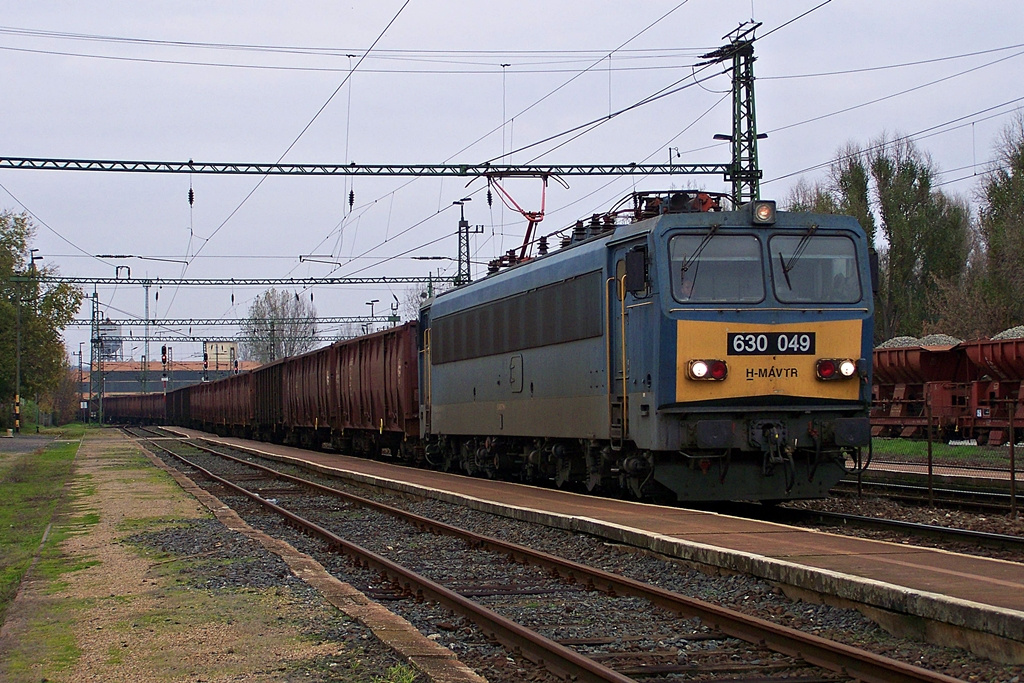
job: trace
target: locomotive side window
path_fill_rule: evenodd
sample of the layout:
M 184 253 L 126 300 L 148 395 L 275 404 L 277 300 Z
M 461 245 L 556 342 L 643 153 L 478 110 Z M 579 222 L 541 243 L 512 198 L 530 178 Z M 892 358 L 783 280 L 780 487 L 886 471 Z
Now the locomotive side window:
M 757 303 L 764 299 L 764 278 L 760 240 L 754 235 L 730 235 L 710 232 L 702 234 L 687 234 L 673 237 L 670 242 L 671 273 L 673 294 L 676 300 L 682 303 Z
M 599 270 L 528 292 L 432 319 L 432 361 L 434 365 L 595 337 L 603 334 L 602 291 L 603 275 Z
M 822 303 L 847 304 L 859 302 L 863 298 L 854 242 L 849 237 L 834 235 L 775 235 L 768 241 L 773 284 L 776 297 L 782 303 Z

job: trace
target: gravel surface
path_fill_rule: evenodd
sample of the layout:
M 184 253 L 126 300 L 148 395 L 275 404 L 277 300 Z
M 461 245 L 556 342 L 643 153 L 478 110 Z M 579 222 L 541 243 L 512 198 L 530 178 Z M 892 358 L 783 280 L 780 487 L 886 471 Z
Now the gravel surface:
M 952 346 L 960 343 L 964 340 L 946 334 L 936 333 L 923 336 L 918 341 L 921 346 Z
M 1017 325 L 994 335 L 991 339 L 995 340 L 1012 339 L 1024 338 L 1024 325 Z
M 124 541 L 142 549 L 168 554 L 168 562 L 188 560 L 179 573 L 183 577 L 180 590 L 243 591 L 275 589 L 292 603 L 304 606 L 301 630 L 303 635 L 336 647 L 338 654 L 304 661 L 290 667 L 285 676 L 288 680 L 319 681 L 336 681 L 344 674 L 347 681 L 377 681 L 388 669 L 404 662 L 366 627 L 341 613 L 325 601 L 318 591 L 293 575 L 283 560 L 244 535 L 229 530 L 216 519 L 201 519 L 157 531 L 135 534 Z M 415 680 L 421 683 L 427 680 L 419 674 Z
M 360 488 L 361 493 L 442 521 L 589 564 L 694 597 L 781 623 L 801 630 L 873 650 L 878 653 L 967 680 L 1008 681 L 1020 680 L 1022 668 L 998 665 L 961 651 L 891 637 L 856 611 L 790 600 L 771 584 L 745 576 L 711 577 L 671 560 L 611 545 L 598 539 L 493 516 L 433 500 L 413 501 L 386 494 L 369 495 Z M 520 680 L 531 671 L 528 666 L 499 649 L 475 639 L 472 630 L 438 607 L 420 604 L 407 614 L 404 600 L 400 612 L 424 632 L 465 656 L 464 661 L 492 680 Z M 344 579 L 372 593 L 383 590 L 374 576 L 361 576 L 345 560 L 317 558 Z M 591 632 L 611 629 L 612 624 L 601 624 L 604 613 L 599 605 L 586 614 Z M 362 535 L 373 537 L 380 528 L 365 512 L 362 516 Z M 314 548 L 302 548 L 312 542 L 299 537 L 290 541 L 317 557 L 321 554 Z M 451 560 L 464 563 L 464 549 Z M 448 542 L 431 536 L 431 545 Z M 331 480 L 336 488 L 347 486 Z
M 919 339 L 911 336 L 898 336 L 883 342 L 876 347 L 882 349 L 887 348 L 908 347 L 919 346 L 920 342 Z

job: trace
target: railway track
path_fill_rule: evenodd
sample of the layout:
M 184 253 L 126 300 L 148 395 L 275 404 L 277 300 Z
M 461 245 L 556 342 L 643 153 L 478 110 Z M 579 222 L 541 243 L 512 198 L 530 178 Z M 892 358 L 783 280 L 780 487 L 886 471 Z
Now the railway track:
M 135 438 L 149 439 L 156 438 L 180 438 L 180 435 L 169 431 L 161 427 L 133 425 L 125 425 L 120 428 L 127 434 Z
M 964 543 L 971 545 L 1005 550 L 1024 551 L 1024 537 L 965 529 L 844 513 L 783 507 L 767 508 L 761 505 L 732 504 L 728 507 L 727 514 L 788 524 L 815 526 L 869 529 L 892 533 L 901 536 L 933 540 L 943 544 Z
M 705 681 L 745 674 L 749 680 L 773 680 L 779 677 L 805 682 L 843 680 L 884 681 L 950 681 L 954 679 L 688 597 L 618 575 L 436 521 L 192 443 L 186 447 L 200 449 L 209 461 L 200 466 L 195 455 L 185 458 L 173 441 L 151 446 L 169 454 L 237 497 L 279 516 L 359 563 L 387 576 L 400 595 L 428 598 L 464 615 L 516 653 L 522 651 L 560 677 L 599 681 L 627 681 L 633 676 L 700 674 Z M 376 530 L 369 539 L 378 551 L 356 545 L 331 529 L 344 524 L 340 511 L 355 512 L 364 531 L 368 525 Z M 564 614 L 577 623 L 596 604 L 606 620 L 612 613 L 623 620 L 612 628 L 615 635 L 593 633 L 565 623 Z M 406 557 L 402 564 L 383 556 L 382 546 L 390 557 Z M 472 553 L 473 562 L 464 562 L 467 551 Z M 369 522 L 367 515 L 385 515 Z M 423 530 L 433 534 L 424 543 Z
M 854 480 L 845 479 L 832 489 L 832 494 L 845 495 L 856 495 L 863 493 L 884 497 L 897 501 L 923 505 L 931 504 L 940 507 L 988 512 L 1000 512 L 1005 513 L 1011 511 L 1011 498 L 1009 493 L 974 489 L 959 489 L 943 487 L 933 487 L 931 497 L 926 483 L 864 481 L 859 483 Z M 923 476 L 915 476 L 914 481 L 925 481 Z M 1023 504 L 1018 494 L 1018 508 Z

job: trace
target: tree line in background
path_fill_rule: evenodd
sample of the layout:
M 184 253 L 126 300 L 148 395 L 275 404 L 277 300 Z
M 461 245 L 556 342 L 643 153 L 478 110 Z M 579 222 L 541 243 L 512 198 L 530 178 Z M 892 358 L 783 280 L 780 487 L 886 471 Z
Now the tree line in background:
M 78 408 L 74 381 L 70 379 L 70 365 L 61 334 L 64 327 L 70 323 L 81 305 L 81 291 L 69 285 L 39 282 L 36 276 L 57 274 L 53 267 L 37 268 L 30 258 L 29 246 L 34 235 L 34 227 L 26 215 L 0 211 L 0 429 L 13 428 L 15 396 L 18 390 L 18 359 L 20 346 L 20 394 L 24 403 L 25 397 L 38 398 L 47 412 L 65 411 L 69 402 L 66 389 L 70 386 L 70 413 L 66 417 L 69 422 Z M 25 282 L 11 282 L 13 275 L 30 278 Z
M 826 181 L 815 185 L 799 182 L 786 201 L 788 210 L 848 214 L 857 218 L 873 243 L 879 245 L 881 283 L 876 299 L 875 342 L 905 335 L 918 337 L 932 333 L 943 333 L 964 339 L 989 336 L 1024 322 L 1024 115 L 1018 115 L 998 139 L 994 165 L 980 176 L 975 213 L 967 200 L 944 192 L 935 185 L 938 172 L 929 156 L 907 139 L 882 137 L 865 147 L 850 144 L 839 152 Z
M 296 292 L 270 288 L 254 299 L 249 309 L 247 318 L 242 327 L 242 336 L 249 340 L 241 344 L 240 354 L 241 359 L 267 363 L 289 356 L 299 355 L 315 348 L 316 322 L 316 309 L 311 300 L 307 301 Z

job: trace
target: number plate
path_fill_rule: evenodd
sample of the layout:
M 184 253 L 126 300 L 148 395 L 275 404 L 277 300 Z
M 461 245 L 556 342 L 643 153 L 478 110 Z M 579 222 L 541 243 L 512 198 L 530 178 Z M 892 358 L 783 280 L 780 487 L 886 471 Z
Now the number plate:
M 728 333 L 727 340 L 728 347 L 727 355 L 811 355 L 815 354 L 815 332 L 769 332 L 767 333 Z

